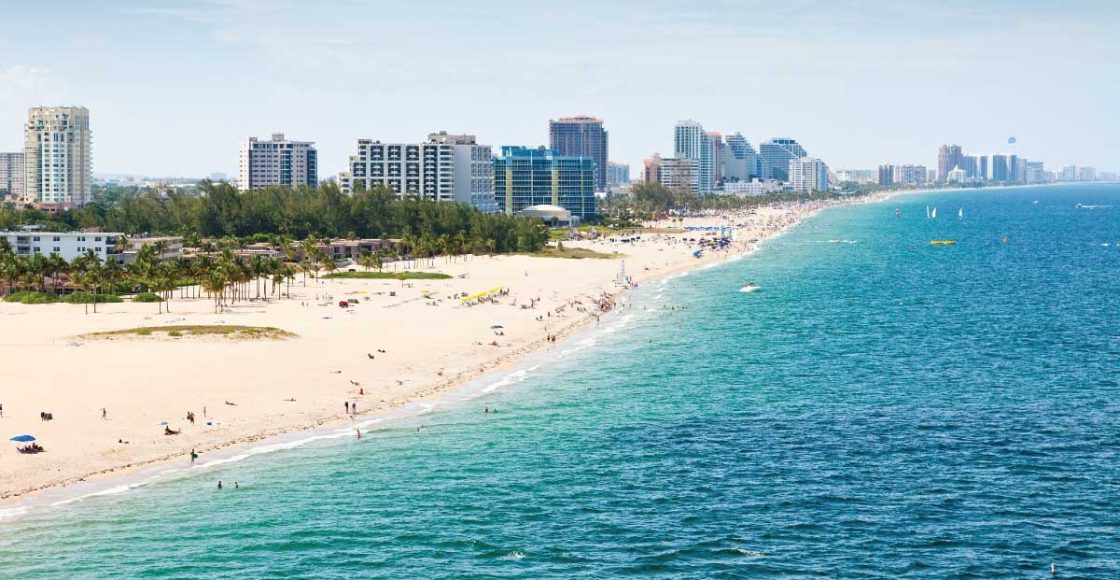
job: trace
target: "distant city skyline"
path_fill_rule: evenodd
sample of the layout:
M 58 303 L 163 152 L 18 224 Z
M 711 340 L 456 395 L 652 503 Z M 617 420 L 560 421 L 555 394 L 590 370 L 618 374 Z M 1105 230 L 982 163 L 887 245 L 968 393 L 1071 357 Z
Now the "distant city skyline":
M 727 135 L 739 132 L 753 144 L 788 135 L 833 167 L 873 169 L 886 162 L 936 165 L 937 146 L 954 142 L 973 152 L 1005 153 L 1007 138 L 1018 137 L 1017 154 L 1056 169 L 1074 163 L 1112 172 L 1120 168 L 1119 123 L 1112 110 L 1120 91 L 1110 74 L 1119 55 L 1120 6 L 1106 2 L 1011 1 L 914 3 L 879 0 L 843 4 L 807 0 L 781 5 L 721 0 L 694 7 L 664 0 L 604 4 L 575 0 L 558 7 L 497 1 L 470 5 L 441 0 L 363 5 L 336 0 L 302 4 L 293 0 L 107 1 L 95 4 L 49 0 L 7 6 L 0 30 L 0 151 L 21 151 L 27 109 L 34 106 L 83 106 L 91 110 L 94 172 L 157 175 L 238 175 L 238 148 L 247 136 L 283 132 L 317 143 L 321 178 L 345 170 L 356 139 L 376 134 L 388 141 L 408 142 L 436 127 L 477 136 L 486 145 L 549 145 L 548 120 L 581 115 L 600 117 L 610 134 L 610 161 L 626 163 L 635 175 L 647 156 L 674 151 L 671 128 L 682 118 Z M 34 26 L 46 9 L 67 16 L 52 21 L 49 37 Z M 162 146 L 149 147 L 154 134 Z

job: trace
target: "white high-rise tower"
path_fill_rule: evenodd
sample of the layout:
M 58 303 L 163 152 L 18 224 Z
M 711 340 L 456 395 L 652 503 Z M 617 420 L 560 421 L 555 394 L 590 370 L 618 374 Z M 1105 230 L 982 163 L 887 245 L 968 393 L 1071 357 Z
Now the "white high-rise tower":
M 80 107 L 34 107 L 29 110 L 25 133 L 24 160 L 24 200 L 59 207 L 79 207 L 88 202 L 91 195 L 92 168 L 91 157 L 91 137 L 88 108 Z

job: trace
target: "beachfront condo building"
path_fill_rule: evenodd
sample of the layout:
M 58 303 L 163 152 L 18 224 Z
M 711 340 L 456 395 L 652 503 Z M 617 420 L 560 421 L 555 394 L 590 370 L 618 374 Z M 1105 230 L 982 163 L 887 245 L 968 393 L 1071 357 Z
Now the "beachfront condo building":
M 87 232 L 50 232 L 30 229 L 17 231 L 0 231 L 0 240 L 5 238 L 16 256 L 57 255 L 69 262 L 91 251 L 99 260 L 114 260 L 119 262 L 124 249 L 118 246 L 118 241 L 124 235 L 120 233 Z
M 714 190 L 718 182 L 719 176 L 717 160 L 718 144 L 723 141 L 718 134 L 709 133 L 705 131 L 700 123 L 690 120 L 678 121 L 674 128 L 674 154 L 677 159 L 694 159 L 697 163 L 697 174 L 693 193 L 708 194 Z
M 726 143 L 721 152 L 721 174 L 724 182 L 748 182 L 754 178 L 759 177 L 759 156 L 749 141 L 739 133 L 735 133 L 724 138 Z
M 796 140 L 788 138 L 775 138 L 761 144 L 759 150 L 761 179 L 765 181 L 771 179 L 784 182 L 790 181 L 789 170 L 790 161 L 800 159 L 808 156 L 806 151 Z
M 670 190 L 683 193 L 691 193 L 696 191 L 699 186 L 699 160 L 679 157 L 663 158 L 656 154 L 646 161 L 645 182 L 649 184 L 658 184 Z
M 91 198 L 92 173 L 91 138 L 89 111 L 83 107 L 34 107 L 29 109 L 24 135 L 24 200 L 50 208 L 81 207 Z
M 501 155 L 493 159 L 494 193 L 501 211 L 507 214 L 515 214 L 528 207 L 540 205 L 549 205 L 562 207 L 581 219 L 589 219 L 597 213 L 594 177 L 595 162 L 592 158 L 563 156 L 553 150 L 542 147 L 536 149 L 522 146 L 502 146 Z
M 0 200 L 9 195 L 14 200 L 23 199 L 24 195 L 25 171 L 24 152 L 0 152 Z
M 806 193 L 829 191 L 829 172 L 826 164 L 818 158 L 804 157 L 789 161 L 788 171 L 789 181 L 793 191 Z
M 474 135 L 452 134 L 442 132 L 429 134 L 427 142 L 408 144 L 391 144 L 369 139 L 358 140 L 358 154 L 349 158 L 349 171 L 339 175 L 339 184 L 345 194 L 382 187 L 390 190 L 400 197 L 413 197 L 434 201 L 459 202 L 471 205 L 483 212 L 497 212 L 498 206 L 494 199 L 493 169 L 491 146 L 478 144 Z
M 609 146 L 608 133 L 604 128 L 602 119 L 586 116 L 575 116 L 550 121 L 550 148 L 563 157 L 589 157 L 595 162 L 595 191 L 607 191 L 609 166 L 608 157 Z
M 928 175 L 927 168 L 923 165 L 880 165 L 878 173 L 878 183 L 880 186 L 901 185 L 918 185 L 926 183 Z
M 243 192 L 274 186 L 289 187 L 305 186 L 314 188 L 318 186 L 317 159 L 317 151 L 313 142 L 289 141 L 283 133 L 273 133 L 270 140 L 259 140 L 255 137 L 251 137 L 241 144 L 240 153 L 238 187 Z
M 961 167 L 964 163 L 963 158 L 964 156 L 960 145 L 952 144 L 940 145 L 938 152 L 938 180 L 943 183 L 948 181 L 948 173 L 957 167 Z

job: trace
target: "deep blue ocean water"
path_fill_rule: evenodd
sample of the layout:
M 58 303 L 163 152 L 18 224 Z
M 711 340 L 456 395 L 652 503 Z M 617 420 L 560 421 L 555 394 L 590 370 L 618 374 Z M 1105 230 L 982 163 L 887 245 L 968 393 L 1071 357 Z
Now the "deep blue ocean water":
M 1082 186 L 930 194 L 875 205 L 829 209 L 746 259 L 637 289 L 630 307 L 536 360 L 522 381 L 424 415 L 390 422 L 363 438 L 314 443 L 0 523 L 0 577 L 609 577 L 652 574 L 673 577 L 1047 577 L 1053 561 L 1060 577 L 1120 578 L 1120 187 Z M 214 490 L 216 479 L 241 481 L 241 490 Z M 752 295 L 737 292 L 744 279 L 763 287 Z M 952 238 L 957 246 L 930 246 L 929 240 Z M 938 219 L 926 220 L 925 206 L 938 207 Z

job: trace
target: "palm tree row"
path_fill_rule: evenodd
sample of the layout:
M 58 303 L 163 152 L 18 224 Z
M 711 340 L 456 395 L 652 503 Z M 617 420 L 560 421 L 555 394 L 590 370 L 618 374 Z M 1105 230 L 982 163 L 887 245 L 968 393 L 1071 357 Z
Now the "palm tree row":
M 297 273 L 294 266 L 277 258 L 258 256 L 243 260 L 227 248 L 217 252 L 200 253 L 195 259 L 160 260 L 166 249 L 166 242 L 158 242 L 142 247 L 133 261 L 123 266 L 112 260 L 102 260 L 92 249 L 69 262 L 56 255 L 35 254 L 27 256 L 15 254 L 6 239 L 0 238 L 0 286 L 8 294 L 19 291 L 59 293 L 61 280 L 67 280 L 70 289 L 80 288 L 85 294 L 85 307 L 88 314 L 90 301 L 96 314 L 97 303 L 104 294 L 149 292 L 158 296 L 158 309 L 161 314 L 178 289 L 179 298 L 200 298 L 203 292 L 214 301 L 215 311 L 232 302 L 290 296 L 290 285 Z M 316 271 L 320 263 L 329 268 L 335 262 L 324 259 L 317 247 L 314 255 L 304 263 L 307 271 Z

